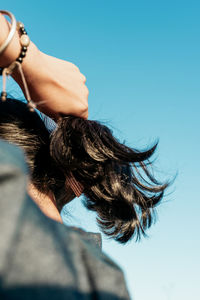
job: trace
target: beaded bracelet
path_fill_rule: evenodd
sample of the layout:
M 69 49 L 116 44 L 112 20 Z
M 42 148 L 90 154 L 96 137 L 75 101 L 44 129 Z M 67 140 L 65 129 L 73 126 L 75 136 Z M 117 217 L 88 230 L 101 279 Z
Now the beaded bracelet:
M 19 39 L 21 46 L 21 50 L 19 55 L 15 62 L 17 62 L 21 64 L 26 55 L 26 53 L 28 49 L 29 43 L 30 45 L 30 40 L 27 34 L 27 32 L 24 27 L 23 23 L 19 22 L 17 22 L 17 28 L 19 32 L 20 36 L 20 41 Z M 3 75 L 3 70 L 6 69 L 6 75 L 10 75 L 13 71 L 14 68 L 10 68 L 10 71 L 9 68 L 12 64 L 13 66 L 17 66 L 14 61 L 8 68 L 2 68 L 2 73 Z M 5 90 L 1 92 L 1 100 L 4 101 L 6 100 L 7 96 L 7 94 Z
M 24 27 L 23 23 L 19 22 L 17 24 L 18 31 L 19 29 L 20 37 L 21 51 L 19 57 L 15 60 L 18 61 L 20 63 L 22 63 L 24 58 L 25 58 L 28 47 L 30 43 L 30 39 L 27 34 L 27 32 Z
M 24 88 L 26 99 L 28 103 L 29 110 L 34 111 L 35 107 L 36 109 L 36 104 L 31 100 L 29 91 L 21 65 L 25 57 L 30 43 L 30 39 L 27 34 L 27 32 L 24 27 L 23 23 L 19 22 L 17 22 L 17 26 L 16 26 L 20 36 L 19 42 L 20 40 L 21 49 L 20 53 L 17 59 L 8 66 L 9 67 L 0 68 L 0 73 L 3 77 L 3 88 L 1 94 L 1 100 L 4 101 L 7 99 L 6 86 L 6 76 L 11 75 L 14 69 L 17 67 L 20 73 L 24 87 Z M 10 41 L 6 47 L 8 46 L 12 39 L 10 39 Z M 7 15 L 11 14 L 8 11 Z M 6 11 L 2 11 L 0 12 L 4 12 Z M 13 17 L 15 20 L 14 16 Z

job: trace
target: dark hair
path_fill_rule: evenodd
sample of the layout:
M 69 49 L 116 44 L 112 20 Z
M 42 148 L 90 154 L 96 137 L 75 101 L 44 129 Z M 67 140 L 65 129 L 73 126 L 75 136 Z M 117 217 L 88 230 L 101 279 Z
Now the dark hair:
M 76 196 L 71 189 L 67 188 L 65 182 L 68 175 L 72 173 L 76 180 L 80 182 L 84 187 L 84 202 L 88 209 L 96 211 L 98 224 L 103 232 L 109 236 L 122 243 L 126 242 L 134 235 L 138 240 L 142 235 L 145 235 L 146 229 L 150 227 L 154 218 L 154 208 L 161 200 L 168 184 L 160 184 L 153 176 L 149 170 L 151 164 L 149 160 L 158 145 L 156 144 L 146 151 L 141 151 L 135 150 L 119 142 L 112 134 L 111 130 L 107 127 L 96 121 L 86 120 L 72 116 L 63 116 L 58 122 L 58 126 L 50 135 L 38 113 L 28 111 L 26 104 L 16 100 L 9 99 L 0 103 L 0 137 L 20 146 L 24 149 L 31 174 L 33 183 L 40 191 L 44 192 L 53 191 L 56 196 L 58 208 L 61 209 L 64 204 Z

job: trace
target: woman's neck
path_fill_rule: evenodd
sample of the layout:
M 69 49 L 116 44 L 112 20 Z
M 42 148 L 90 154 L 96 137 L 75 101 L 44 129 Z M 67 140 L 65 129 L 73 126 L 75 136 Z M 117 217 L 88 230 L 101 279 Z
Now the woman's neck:
M 55 199 L 53 193 L 50 192 L 48 195 L 40 192 L 38 190 L 32 183 L 29 183 L 28 186 L 28 194 L 44 214 L 48 217 L 58 222 L 62 223 L 62 220 L 59 212 L 56 205 Z

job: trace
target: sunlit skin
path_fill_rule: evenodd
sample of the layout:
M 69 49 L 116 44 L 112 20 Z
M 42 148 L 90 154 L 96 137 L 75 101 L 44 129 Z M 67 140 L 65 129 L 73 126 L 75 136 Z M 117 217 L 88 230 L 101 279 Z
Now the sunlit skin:
M 49 194 L 45 194 L 38 191 L 35 186 L 31 183 L 29 183 L 28 186 L 28 194 L 44 214 L 48 217 L 58 222 L 62 223 L 62 220 L 59 212 L 57 208 L 54 195 L 50 192 Z
M 27 54 L 22 63 L 23 70 L 28 86 L 31 97 L 32 100 L 38 103 L 43 102 L 38 108 L 45 113 L 56 120 L 58 119 L 60 114 L 68 115 L 69 114 L 85 118 L 88 118 L 88 90 L 85 84 L 86 80 L 85 76 L 79 71 L 78 67 L 71 63 L 48 55 L 42 52 L 31 42 L 28 48 Z M 16 32 L 15 36 L 10 44 L 0 56 L 0 67 L 5 67 L 9 65 L 18 58 L 21 49 L 18 32 Z M 1 13 L 0 16 L 0 46 L 5 41 L 10 29 L 9 23 L 8 23 Z M 24 90 L 20 75 L 16 70 L 12 75 L 16 82 L 18 83 L 22 90 Z

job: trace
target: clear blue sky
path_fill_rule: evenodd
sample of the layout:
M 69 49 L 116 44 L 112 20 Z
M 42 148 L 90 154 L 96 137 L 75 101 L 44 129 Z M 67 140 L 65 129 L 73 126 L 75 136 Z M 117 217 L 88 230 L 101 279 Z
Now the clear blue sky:
M 90 118 L 103 121 L 113 128 L 116 135 L 133 147 L 144 147 L 159 137 L 160 141 L 157 153 L 156 171 L 160 179 L 171 178 L 178 172 L 178 176 L 163 203 L 158 209 L 158 222 L 149 231 L 149 238 L 136 245 L 133 241 L 123 247 L 115 242 L 104 239 L 104 251 L 117 261 L 124 271 L 133 300 L 177 300 L 200 299 L 200 264 L 199 260 L 200 246 L 199 236 L 200 222 L 200 194 L 199 190 L 200 180 L 200 132 L 200 90 L 199 86 L 200 74 L 200 2 L 192 0 L 188 1 L 181 0 L 155 1 L 143 0 L 139 1 L 129 0 L 120 1 L 116 0 L 32 1 L 20 1 L 1 0 L 1 7 L 11 11 L 24 23 L 31 38 L 40 49 L 52 55 L 71 61 L 77 65 L 87 78 L 87 85 L 90 91 L 89 102 Z M 81 207 L 78 201 L 74 201 L 69 210 L 71 214 L 70 221 L 89 230 L 96 230 L 94 215 Z

